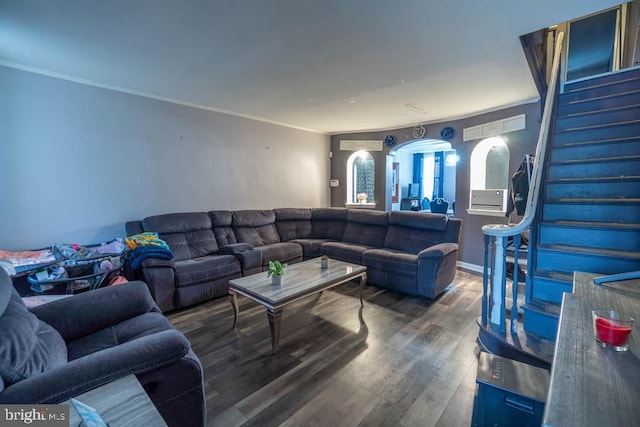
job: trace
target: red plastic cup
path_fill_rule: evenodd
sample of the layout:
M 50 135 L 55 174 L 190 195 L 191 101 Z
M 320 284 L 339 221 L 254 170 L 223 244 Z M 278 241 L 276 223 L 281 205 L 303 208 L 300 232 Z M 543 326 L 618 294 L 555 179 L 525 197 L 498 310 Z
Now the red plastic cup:
M 625 351 L 628 349 L 627 342 L 632 330 L 633 318 L 618 312 L 611 310 L 593 310 L 592 313 L 594 329 L 594 334 L 597 342 L 604 347 L 611 348 L 617 351 Z

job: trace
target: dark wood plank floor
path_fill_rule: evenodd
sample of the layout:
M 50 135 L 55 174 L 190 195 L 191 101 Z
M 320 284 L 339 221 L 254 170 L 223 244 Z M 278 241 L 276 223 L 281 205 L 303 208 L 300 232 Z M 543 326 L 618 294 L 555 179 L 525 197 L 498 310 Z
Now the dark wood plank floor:
M 480 315 L 481 277 L 459 271 L 454 285 L 436 301 L 402 295 L 371 286 L 365 288 L 365 308 L 360 312 L 357 282 L 351 282 L 286 307 L 283 314 L 279 354 L 271 355 L 270 333 L 265 308 L 240 297 L 240 313 L 237 330 L 231 331 L 233 315 L 231 304 L 224 298 L 168 315 L 170 320 L 188 337 L 204 366 L 209 426 L 283 426 L 470 426 L 478 354 L 476 317 Z

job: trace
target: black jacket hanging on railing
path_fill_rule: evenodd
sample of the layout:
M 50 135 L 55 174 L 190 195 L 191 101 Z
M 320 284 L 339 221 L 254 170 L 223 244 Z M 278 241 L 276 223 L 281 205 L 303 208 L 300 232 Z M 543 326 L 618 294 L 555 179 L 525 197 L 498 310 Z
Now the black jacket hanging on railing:
M 531 176 L 531 172 L 533 169 L 533 164 L 534 156 L 527 154 L 521 163 L 516 173 L 512 176 L 511 183 L 511 190 L 507 205 L 506 216 L 509 217 L 515 208 L 517 215 L 523 216 L 525 212 L 528 195 Z

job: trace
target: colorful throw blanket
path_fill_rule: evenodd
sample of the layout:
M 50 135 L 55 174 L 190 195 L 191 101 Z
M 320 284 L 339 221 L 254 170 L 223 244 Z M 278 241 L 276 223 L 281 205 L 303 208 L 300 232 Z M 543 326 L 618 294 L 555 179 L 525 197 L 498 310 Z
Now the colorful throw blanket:
M 130 249 L 133 250 L 140 246 L 152 246 L 161 247 L 169 250 L 169 247 L 164 240 L 160 239 L 156 232 L 145 232 L 125 238 L 125 242 Z

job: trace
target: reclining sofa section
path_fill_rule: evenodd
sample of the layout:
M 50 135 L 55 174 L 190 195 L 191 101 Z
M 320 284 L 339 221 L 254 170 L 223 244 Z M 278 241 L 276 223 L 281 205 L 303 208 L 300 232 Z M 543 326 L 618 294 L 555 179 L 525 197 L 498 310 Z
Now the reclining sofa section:
M 217 211 L 167 214 L 148 217 L 141 221 L 131 221 L 126 224 L 127 236 L 143 232 L 157 232 L 167 243 L 175 254 L 174 260 L 146 259 L 139 270 L 140 278 L 147 283 L 157 304 L 165 312 L 227 294 L 229 280 L 267 270 L 270 260 L 293 263 L 323 255 L 336 259 L 368 266 L 368 283 L 408 294 L 436 298 L 454 280 L 462 220 L 439 214 L 402 211 L 388 212 L 338 208 L 281 208 L 272 210 Z

